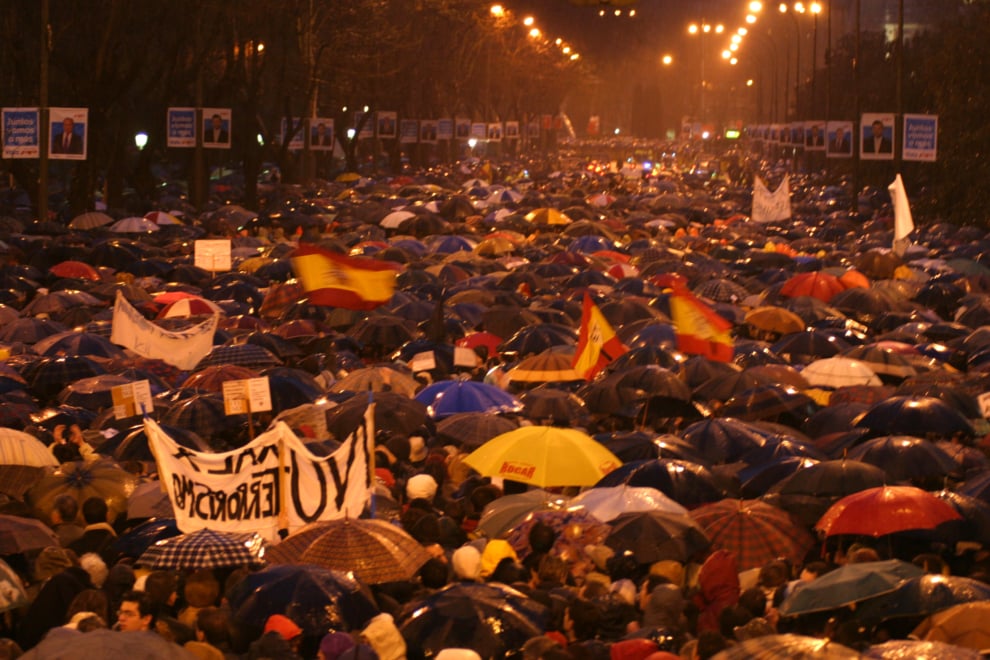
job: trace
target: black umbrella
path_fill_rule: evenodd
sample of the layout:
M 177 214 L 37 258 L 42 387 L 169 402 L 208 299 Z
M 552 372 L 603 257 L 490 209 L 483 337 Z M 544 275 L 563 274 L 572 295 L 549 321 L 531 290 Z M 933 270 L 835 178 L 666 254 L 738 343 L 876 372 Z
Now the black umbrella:
M 854 616 L 857 620 L 874 623 L 893 618 L 908 617 L 923 617 L 962 603 L 990 600 L 990 585 L 978 580 L 960 576 L 949 576 L 938 574 L 928 574 L 903 580 L 894 590 L 861 603 L 856 607 Z
M 871 464 L 883 469 L 891 482 L 909 481 L 913 484 L 923 487 L 929 484 L 939 486 L 946 476 L 959 471 L 959 464 L 934 443 L 917 437 L 902 435 L 891 435 L 869 439 L 851 449 L 847 458 Z
M 932 397 L 895 396 L 876 404 L 857 422 L 856 426 L 870 429 L 872 432 L 891 434 L 908 434 L 918 436 L 932 435 L 938 437 L 951 437 L 958 434 L 967 437 L 973 437 L 975 433 L 973 428 L 963 415 L 940 399 Z
M 664 560 L 673 560 L 685 563 L 697 554 L 709 548 L 710 541 L 700 526 L 689 516 L 654 510 L 623 513 L 609 523 L 612 529 L 604 543 L 620 554 L 630 552 L 639 564 L 650 564 Z
M 351 574 L 311 565 L 297 565 L 282 564 L 270 566 L 249 575 L 236 585 L 229 597 L 231 608 L 238 621 L 261 628 L 272 614 L 284 614 L 302 628 L 304 635 L 321 636 L 329 630 L 349 631 L 362 629 L 379 611 L 370 592 Z
M 700 456 L 710 463 L 730 463 L 738 460 L 747 453 L 764 445 L 767 440 L 767 435 L 749 423 L 739 419 L 726 417 L 705 420 L 692 424 L 685 429 L 682 435 L 686 442 L 690 444 Z
M 543 633 L 547 614 L 544 606 L 506 585 L 462 582 L 448 585 L 423 599 L 411 602 L 401 611 L 397 622 L 401 633 L 410 647 L 418 649 L 428 656 L 432 656 L 447 648 L 465 648 L 474 650 L 485 660 L 500 658 L 519 652 L 526 641 Z
M 692 508 L 705 503 L 717 501 L 725 497 L 726 493 L 712 472 L 702 465 L 682 460 L 662 459 L 635 461 L 624 464 L 601 479 L 595 486 L 617 486 L 621 485 L 651 487 L 659 490 L 686 508 Z
M 372 396 L 375 404 L 374 421 L 376 431 L 382 431 L 403 434 L 408 434 L 428 423 L 427 406 L 416 400 L 394 392 L 377 392 Z M 359 393 L 326 412 L 327 429 L 338 441 L 342 441 L 355 431 L 363 422 L 365 412 L 370 402 L 368 393 Z

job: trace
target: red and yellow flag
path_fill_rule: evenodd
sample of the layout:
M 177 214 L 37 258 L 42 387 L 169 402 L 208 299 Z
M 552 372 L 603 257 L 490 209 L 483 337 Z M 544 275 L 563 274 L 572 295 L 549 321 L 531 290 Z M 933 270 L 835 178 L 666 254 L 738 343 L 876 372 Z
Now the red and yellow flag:
M 627 347 L 622 343 L 599 309 L 586 293 L 583 302 L 583 311 L 578 343 L 572 363 L 573 369 L 585 379 L 590 380 L 610 362 L 628 351 Z
M 713 361 L 730 362 L 733 358 L 734 347 L 730 331 L 732 324 L 706 305 L 682 285 L 675 285 L 669 301 L 672 318 L 676 327 L 678 349 L 685 353 L 703 356 Z
M 397 272 L 401 267 L 396 263 L 366 258 L 358 258 L 346 256 L 303 243 L 296 249 L 291 258 L 292 267 L 310 303 L 316 305 L 338 307 L 355 310 L 371 310 L 387 302 L 393 297 Z

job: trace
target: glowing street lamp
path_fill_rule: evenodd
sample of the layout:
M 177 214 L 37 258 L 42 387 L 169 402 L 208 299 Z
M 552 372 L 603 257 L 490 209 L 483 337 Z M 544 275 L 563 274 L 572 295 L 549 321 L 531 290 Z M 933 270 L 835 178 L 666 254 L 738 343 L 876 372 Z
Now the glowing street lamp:
M 500 4 L 493 4 L 490 8 L 490 12 L 493 17 L 498 18 L 503 18 L 506 13 L 504 6 Z
M 142 131 L 135 134 L 134 139 L 135 145 L 139 151 L 144 149 L 147 145 L 149 138 L 148 134 Z

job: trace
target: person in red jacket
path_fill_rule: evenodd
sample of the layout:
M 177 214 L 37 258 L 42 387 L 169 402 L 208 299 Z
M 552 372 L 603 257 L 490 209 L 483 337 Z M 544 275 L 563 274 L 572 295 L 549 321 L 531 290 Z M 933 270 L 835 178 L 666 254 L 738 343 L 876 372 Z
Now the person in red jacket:
M 697 634 L 707 630 L 719 632 L 719 617 L 723 609 L 738 602 L 740 594 L 737 559 L 734 554 L 725 550 L 716 550 L 706 560 L 700 569 L 698 578 L 699 588 L 693 599 L 699 610 Z

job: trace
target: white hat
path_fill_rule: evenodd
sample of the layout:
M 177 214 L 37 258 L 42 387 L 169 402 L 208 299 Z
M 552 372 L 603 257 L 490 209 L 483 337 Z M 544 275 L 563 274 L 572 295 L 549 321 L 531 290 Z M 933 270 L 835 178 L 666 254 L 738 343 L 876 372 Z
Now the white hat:
M 410 500 L 419 498 L 428 500 L 432 502 L 438 488 L 438 484 L 433 477 L 427 474 L 417 474 L 407 480 L 406 489 L 407 496 Z
M 453 570 L 457 578 L 463 580 L 477 580 L 480 578 L 481 566 L 481 554 L 478 549 L 471 545 L 464 545 L 453 552 L 451 559 Z

